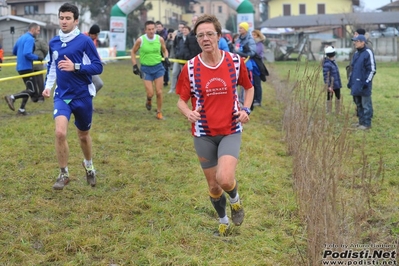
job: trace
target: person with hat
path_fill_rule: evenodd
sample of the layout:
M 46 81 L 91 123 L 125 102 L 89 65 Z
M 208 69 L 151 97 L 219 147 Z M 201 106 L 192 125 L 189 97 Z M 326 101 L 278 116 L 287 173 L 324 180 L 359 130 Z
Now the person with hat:
M 244 58 L 251 57 L 255 56 L 256 52 L 256 45 L 255 41 L 252 36 L 249 32 L 249 24 L 246 22 L 241 22 L 238 27 L 239 36 L 235 42 L 235 50 L 234 52 Z M 258 69 L 255 62 L 251 59 L 246 61 L 246 66 L 253 83 L 253 74 L 259 73 Z M 241 89 L 239 95 L 240 102 L 242 103 L 244 98 L 244 90 Z M 253 105 L 251 105 L 251 110 L 253 109 Z
M 351 39 L 356 47 L 356 51 L 352 59 L 351 64 L 352 71 L 351 71 L 349 79 L 348 86 L 351 90 L 351 95 L 352 95 L 357 108 L 357 113 L 359 121 L 356 125 L 359 130 L 366 130 L 371 128 L 371 122 L 373 115 L 373 109 L 371 96 L 372 94 L 372 82 L 373 78 L 376 73 L 376 65 L 374 55 L 372 50 L 368 48 L 366 44 L 367 40 L 364 35 L 359 35 Z
M 95 24 L 90 27 L 89 32 L 85 33 L 85 35 L 89 36 L 93 41 L 95 46 L 98 47 L 99 45 L 98 40 L 98 36 L 100 32 L 100 27 L 96 24 Z M 96 89 L 96 93 L 98 93 L 104 85 L 102 80 L 99 75 L 93 75 L 92 77 L 92 81 Z M 93 111 L 94 109 L 94 104 L 93 106 Z
M 326 57 L 323 61 L 323 72 L 324 82 L 327 88 L 327 100 L 326 105 L 327 113 L 331 113 L 332 109 L 332 100 L 334 93 L 336 98 L 335 103 L 335 113 L 338 115 L 340 111 L 340 90 L 342 87 L 339 69 L 335 61 L 335 57 L 336 53 L 334 46 L 328 46 L 325 50 Z

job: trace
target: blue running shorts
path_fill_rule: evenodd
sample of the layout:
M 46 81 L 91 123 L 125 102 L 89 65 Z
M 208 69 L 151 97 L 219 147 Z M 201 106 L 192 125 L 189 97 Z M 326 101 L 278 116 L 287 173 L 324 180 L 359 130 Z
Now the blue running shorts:
M 56 118 L 58 116 L 65 116 L 69 121 L 72 113 L 75 118 L 75 125 L 78 129 L 82 131 L 86 131 L 91 128 L 93 107 L 92 106 L 92 97 L 86 97 L 84 98 L 74 99 L 70 101 L 68 100 L 64 100 L 57 98 L 54 99 L 54 107 L 53 118 Z
M 163 64 L 161 63 L 158 64 L 153 66 L 149 66 L 141 65 L 141 70 L 144 75 L 143 74 L 143 78 L 144 80 L 153 81 L 159 78 L 164 76 L 165 72 L 165 68 Z

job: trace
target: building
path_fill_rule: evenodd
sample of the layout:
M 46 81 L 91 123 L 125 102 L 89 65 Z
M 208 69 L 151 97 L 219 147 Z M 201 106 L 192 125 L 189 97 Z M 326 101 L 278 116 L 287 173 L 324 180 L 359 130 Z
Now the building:
M 337 0 L 333 1 L 307 0 L 293 0 L 289 1 L 283 0 L 264 0 L 267 4 L 268 15 L 268 19 L 283 16 L 311 15 L 351 13 L 353 12 L 353 6 L 359 6 L 359 0 Z
M 379 8 L 378 9 L 378 10 L 382 10 L 384 12 L 395 12 L 399 11 L 399 2 L 398 0 L 394 1 L 391 0 L 391 3 L 386 5 Z
M 166 28 L 170 28 L 177 29 L 179 22 L 183 20 L 183 14 L 190 13 L 190 5 L 189 1 L 179 0 L 171 0 L 155 1 L 147 0 L 145 4 L 151 3 L 152 9 L 147 11 L 147 20 L 161 21 Z

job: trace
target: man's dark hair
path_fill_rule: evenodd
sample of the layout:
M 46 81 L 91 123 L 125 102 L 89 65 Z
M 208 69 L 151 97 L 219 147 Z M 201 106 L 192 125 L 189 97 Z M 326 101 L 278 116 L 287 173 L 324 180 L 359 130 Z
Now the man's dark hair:
M 159 25 L 163 26 L 163 25 L 160 21 L 156 21 L 155 24 L 157 25 Z
M 144 25 L 145 30 L 147 28 L 145 27 L 149 25 L 153 25 L 157 24 L 153 22 L 155 21 L 150 20 L 148 21 L 146 21 Z
M 35 29 L 39 27 L 40 26 L 36 23 L 34 22 L 29 24 L 28 29 L 29 31 L 34 28 L 35 28 Z
M 58 16 L 61 12 L 63 13 L 65 12 L 69 12 L 73 13 L 74 19 L 75 20 L 77 20 L 79 17 L 79 9 L 75 5 L 68 3 L 64 3 L 59 9 L 59 11 Z

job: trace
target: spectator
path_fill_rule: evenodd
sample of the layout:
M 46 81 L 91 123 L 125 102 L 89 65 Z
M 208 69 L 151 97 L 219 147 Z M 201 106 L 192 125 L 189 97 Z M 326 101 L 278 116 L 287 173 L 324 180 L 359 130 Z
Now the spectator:
M 335 57 L 336 53 L 334 46 L 328 46 L 325 50 L 326 57 L 323 61 L 323 72 L 324 82 L 326 86 L 327 90 L 327 98 L 326 107 L 327 113 L 332 113 L 332 101 L 334 94 L 336 98 L 335 105 L 335 112 L 337 116 L 340 112 L 340 94 L 342 86 L 340 76 L 339 69 L 335 61 Z
M 178 59 L 184 59 L 184 49 L 185 43 L 187 36 L 191 30 L 189 26 L 183 25 L 181 29 L 181 32 L 175 38 L 175 58 Z M 174 62 L 173 66 L 172 75 L 172 80 L 170 90 L 168 93 L 174 93 L 176 88 L 177 79 L 181 71 L 182 67 L 184 64 L 178 62 Z
M 351 90 L 351 95 L 353 96 L 357 109 L 358 121 L 357 128 L 361 130 L 366 130 L 371 128 L 373 113 L 372 98 L 371 100 L 372 90 L 372 81 L 376 71 L 376 65 L 374 55 L 371 49 L 366 46 L 367 41 L 365 35 L 359 35 L 352 39 L 357 50 L 354 55 L 351 62 L 351 68 L 352 70 L 349 79 L 348 86 Z
M 166 29 L 160 21 L 157 21 L 155 22 L 156 26 L 156 34 L 157 34 L 162 37 L 165 42 L 165 46 L 168 39 L 168 29 Z M 169 69 L 166 65 L 164 61 L 163 63 L 165 70 L 165 72 L 163 78 L 163 85 L 164 87 L 168 86 L 169 78 Z M 165 57 L 163 54 L 161 55 L 164 57 Z
M 35 49 L 34 54 L 41 58 L 46 58 L 49 48 L 48 43 L 43 40 L 44 39 L 36 38 L 35 41 Z M 39 94 L 38 101 L 43 103 L 44 99 L 42 93 L 44 89 L 44 78 L 42 74 L 38 75 L 37 76 L 37 83 Z M 34 64 L 33 68 L 35 72 L 44 70 L 44 65 L 42 64 Z
M 193 30 L 190 32 L 187 37 L 185 43 L 184 50 L 184 54 L 183 59 L 188 60 L 194 57 L 200 53 L 202 51 L 197 41 L 196 35 L 195 34 Z M 194 15 L 192 18 L 192 28 L 193 29 L 195 25 L 198 18 L 198 16 Z
M 253 81 L 255 91 L 254 100 L 253 106 L 261 106 L 262 100 L 262 94 L 263 92 L 261 83 L 260 72 L 256 73 L 254 70 Z M 253 30 L 251 34 L 256 44 L 256 48 L 255 51 L 258 56 L 263 60 L 264 56 L 264 46 L 265 36 L 258 30 Z

